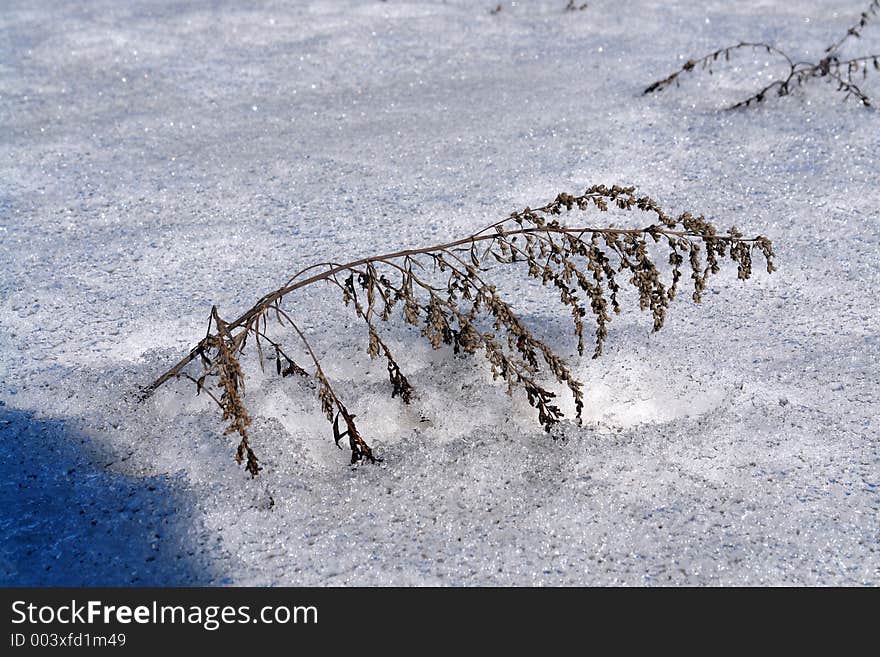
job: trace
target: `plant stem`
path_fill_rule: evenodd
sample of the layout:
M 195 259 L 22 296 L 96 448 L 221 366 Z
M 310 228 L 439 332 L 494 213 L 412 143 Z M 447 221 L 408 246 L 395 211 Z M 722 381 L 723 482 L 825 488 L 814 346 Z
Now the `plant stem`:
M 330 279 L 337 274 L 369 263 L 382 262 L 439 251 L 445 251 L 460 246 L 488 240 L 495 240 L 502 236 L 500 233 L 474 235 L 438 245 L 401 250 L 382 255 L 366 257 L 344 264 L 327 265 L 329 269 L 296 282 L 292 282 L 264 296 L 250 309 L 234 320 L 226 324 L 226 330 L 230 332 L 248 323 L 283 297 L 301 288 L 319 281 Z M 518 235 L 541 234 L 586 234 L 642 235 L 649 229 L 599 229 L 586 227 L 570 228 L 558 226 L 543 226 L 504 231 L 503 235 L 507 237 Z M 157 389 L 167 381 L 178 376 L 184 367 L 197 358 L 207 345 L 209 335 L 195 345 L 187 355 L 147 386 L 141 390 L 141 399 L 146 399 Z M 655 228 L 653 233 L 665 236 L 705 238 L 701 234 L 690 231 L 675 231 Z M 724 241 L 734 239 L 728 236 L 712 236 L 711 239 Z M 741 242 L 754 242 L 758 238 L 750 239 L 736 238 Z

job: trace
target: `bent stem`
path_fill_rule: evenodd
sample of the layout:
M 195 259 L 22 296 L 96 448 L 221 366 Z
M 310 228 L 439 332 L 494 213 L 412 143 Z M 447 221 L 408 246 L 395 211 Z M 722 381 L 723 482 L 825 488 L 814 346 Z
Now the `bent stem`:
M 727 107 L 731 110 L 748 107 L 753 103 L 762 103 L 773 91 L 778 96 L 788 96 L 795 86 L 799 87 L 813 79 L 824 78 L 837 85 L 837 91 L 844 92 L 844 100 L 853 97 L 866 107 L 871 107 L 870 99 L 856 83 L 856 76 L 860 74 L 864 80 L 872 64 L 876 70 L 880 70 L 880 55 L 875 54 L 847 59 L 840 58 L 840 49 L 850 38 L 859 38 L 862 30 L 880 11 L 880 0 L 872 0 L 866 10 L 861 13 L 859 21 L 848 29 L 844 35 L 825 49 L 825 56 L 815 62 L 795 61 L 789 54 L 770 44 L 763 42 L 742 42 L 717 50 L 697 59 L 689 59 L 680 69 L 653 83 L 643 90 L 643 94 L 658 92 L 674 84 L 678 86 L 681 74 L 699 70 L 706 70 L 712 75 L 714 64 L 721 58 L 728 62 L 732 54 L 742 49 L 762 49 L 783 59 L 788 68 L 786 73 L 778 77 L 745 98 Z
M 723 256 L 736 262 L 741 280 L 751 278 L 753 250 L 763 254 L 768 272 L 774 271 L 772 243 L 765 237 L 746 238 L 734 228 L 722 235 L 703 217 L 690 214 L 668 215 L 651 197 L 635 195 L 633 187 L 597 185 L 576 196 L 564 193 L 537 209 L 525 208 L 471 235 L 445 243 L 366 257 L 342 264 L 331 260 L 300 270 L 281 287 L 262 296 L 253 307 L 231 322 L 225 322 L 213 307 L 207 334 L 188 354 L 142 390 L 144 399 L 170 379 L 183 376 L 196 382 L 197 393 L 206 390 L 221 409 L 227 432 L 240 435 L 236 457 L 254 477 L 261 470 L 247 431 L 251 420 L 243 404 L 244 376 L 239 359 L 252 335 L 261 367 L 267 357 L 262 344 L 275 351 L 276 373 L 284 377 L 294 374 L 315 381 L 323 412 L 332 426 L 336 445 L 347 437 L 353 463 L 377 458 L 356 427 L 354 418 L 332 386 L 309 339 L 281 303 L 296 290 L 321 282 L 330 282 L 367 328 L 369 356 L 386 360 L 392 396 L 410 404 L 416 393 L 380 332 L 379 323 L 388 321 L 399 304 L 404 322 L 419 328 L 434 349 L 449 345 L 455 353 L 484 353 L 494 378 L 506 381 L 508 394 L 520 388 L 537 412 L 539 422 L 547 432 L 564 417 L 551 392 L 538 383 L 540 371 L 546 369 L 573 395 L 578 422 L 583 408 L 582 384 L 548 344 L 534 335 L 491 282 L 492 266 L 524 266 L 528 276 L 559 293 L 559 301 L 570 309 L 579 354 L 584 352 L 584 319 L 591 313 L 596 323 L 594 359 L 601 354 L 612 312 L 620 313 L 618 294 L 623 282 L 637 289 L 640 309 L 651 311 L 655 332 L 663 326 L 668 306 L 675 297 L 684 266 L 690 266 L 694 300 L 699 302 L 709 276 L 718 272 Z M 611 208 L 651 216 L 655 222 L 644 228 L 566 227 L 556 217 L 568 212 L 607 211 Z M 268 335 L 269 319 L 273 314 L 279 328 L 290 327 L 315 367 L 313 375 L 297 364 L 279 340 Z M 672 281 L 664 284 L 659 266 L 651 259 L 648 244 L 664 242 Z M 203 366 L 198 379 L 184 371 L 197 358 Z M 219 397 L 206 388 L 207 378 L 218 379 Z

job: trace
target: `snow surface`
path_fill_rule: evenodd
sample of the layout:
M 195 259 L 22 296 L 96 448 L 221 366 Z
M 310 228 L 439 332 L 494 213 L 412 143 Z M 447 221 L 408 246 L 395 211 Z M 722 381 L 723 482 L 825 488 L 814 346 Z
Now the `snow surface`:
M 563 0 L 509 3 L 494 17 L 492 1 L 318 0 L 307 2 L 5 0 L 0 22 L 0 584 L 451 584 L 880 584 L 880 466 L 877 383 L 880 378 L 880 190 L 880 119 L 821 83 L 748 112 L 717 112 L 776 66 L 764 53 L 746 54 L 712 76 L 691 76 L 680 88 L 644 98 L 638 92 L 689 57 L 741 39 L 766 40 L 812 59 L 859 15 L 862 0 L 593 2 L 584 12 L 562 13 Z M 520 208 L 598 183 L 635 184 L 673 213 L 689 210 L 774 240 L 781 270 L 741 284 L 729 270 L 713 280 L 701 307 L 683 295 L 673 304 L 664 330 L 650 334 L 650 318 L 631 308 L 613 321 L 604 357 L 571 361 L 588 387 L 588 423 L 563 426 L 556 441 L 543 434 L 525 400 L 492 385 L 483 363 L 433 351 L 397 321 L 388 335 L 420 397 L 411 409 L 390 398 L 384 366 L 367 358 L 363 331 L 344 310 L 308 293 L 288 302 L 310 328 L 332 377 L 384 463 L 352 469 L 336 447 L 310 387 L 249 368 L 254 444 L 266 470 L 254 481 L 236 464 L 216 410 L 185 381 L 172 382 L 142 405 L 132 395 L 201 338 L 212 303 L 231 319 L 295 270 L 330 254 L 337 260 L 460 236 Z M 522 314 L 564 354 L 573 353 L 565 313 L 527 282 L 507 281 Z M 880 52 L 879 23 L 847 52 Z M 880 79 L 875 74 L 863 87 L 880 101 Z

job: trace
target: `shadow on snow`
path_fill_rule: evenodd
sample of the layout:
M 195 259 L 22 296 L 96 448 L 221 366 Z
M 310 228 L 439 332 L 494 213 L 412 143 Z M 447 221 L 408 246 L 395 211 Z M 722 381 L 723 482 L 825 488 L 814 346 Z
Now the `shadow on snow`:
M 116 473 L 95 462 L 95 447 L 91 438 L 71 428 L 61 419 L 36 419 L 31 412 L 8 409 L 0 403 L 0 586 L 95 586 L 202 585 L 218 583 L 200 557 L 197 537 L 188 536 L 190 502 L 172 478 L 165 476 L 139 478 Z

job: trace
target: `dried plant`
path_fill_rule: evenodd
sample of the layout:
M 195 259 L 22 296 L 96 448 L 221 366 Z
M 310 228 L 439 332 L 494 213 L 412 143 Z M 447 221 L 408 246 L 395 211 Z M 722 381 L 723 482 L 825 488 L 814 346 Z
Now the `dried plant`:
M 620 288 L 629 283 L 637 292 L 641 309 L 651 311 L 654 332 L 660 329 L 686 269 L 693 282 L 692 298 L 699 303 L 710 275 L 717 273 L 725 256 L 736 263 L 740 280 L 751 278 L 754 251 L 763 256 L 768 273 L 774 270 L 772 244 L 766 237 L 746 238 L 733 227 L 722 235 L 703 217 L 690 214 L 668 215 L 648 196 L 637 196 L 633 187 L 599 185 L 577 196 L 562 193 L 543 207 L 518 211 L 474 234 L 448 243 L 357 259 L 349 263 L 324 262 L 302 269 L 280 288 L 263 296 L 252 308 L 233 321 L 225 322 L 212 307 L 207 334 L 187 355 L 144 390 L 145 397 L 172 378 L 183 376 L 195 382 L 198 393 L 205 390 L 220 407 L 229 433 L 237 433 L 240 440 L 236 456 L 253 476 L 261 469 L 246 432 L 250 419 L 242 401 L 245 379 L 238 359 L 252 338 L 261 365 L 274 360 L 277 375 L 307 377 L 314 385 L 337 444 L 347 437 L 352 463 L 376 458 L 325 373 L 309 339 L 282 302 L 299 289 L 320 283 L 331 285 L 366 328 L 368 355 L 386 360 L 392 396 L 410 404 L 415 393 L 379 328 L 399 309 L 405 323 L 415 326 L 436 350 L 448 344 L 458 354 L 484 353 L 494 378 L 505 381 L 509 395 L 519 388 L 537 411 L 539 423 L 548 431 L 563 418 L 553 393 L 541 383 L 541 371 L 551 374 L 573 396 L 578 422 L 583 408 L 582 384 L 549 345 L 533 333 L 489 278 L 495 267 L 520 267 L 527 275 L 556 292 L 570 312 L 579 355 L 584 353 L 587 315 L 593 317 L 593 358 L 601 355 L 612 313 L 620 313 Z M 655 222 L 645 228 L 566 227 L 558 218 L 567 212 L 607 211 L 611 208 L 649 216 Z M 276 332 L 290 336 L 311 363 L 311 372 L 295 360 Z M 670 272 L 665 283 L 654 252 L 660 249 Z M 197 377 L 184 371 L 193 360 L 203 365 Z
M 588 8 L 588 2 L 576 3 L 575 0 L 569 0 L 563 9 L 563 12 L 582 11 Z M 497 15 L 501 13 L 503 9 L 503 5 L 499 3 L 488 12 L 492 15 Z
M 844 93 L 844 100 L 853 97 L 867 107 L 871 105 L 869 98 L 856 83 L 866 77 L 871 67 L 880 71 L 880 55 L 876 54 L 847 59 L 841 57 L 841 49 L 848 40 L 860 37 L 862 29 L 880 12 L 880 0 L 872 0 L 867 9 L 861 13 L 858 22 L 849 28 L 844 35 L 825 49 L 824 56 L 817 62 L 796 61 L 793 57 L 773 45 L 761 42 L 743 42 L 716 50 L 698 59 L 689 59 L 680 69 L 648 86 L 643 93 L 647 94 L 662 90 L 673 84 L 679 85 L 681 74 L 700 69 L 712 74 L 714 65 L 722 58 L 728 62 L 731 54 L 744 49 L 748 50 L 761 49 L 780 58 L 788 67 L 787 71 L 746 98 L 731 105 L 726 109 L 736 109 L 763 102 L 770 95 L 784 96 L 813 79 L 823 79 L 837 86 L 837 91 Z

